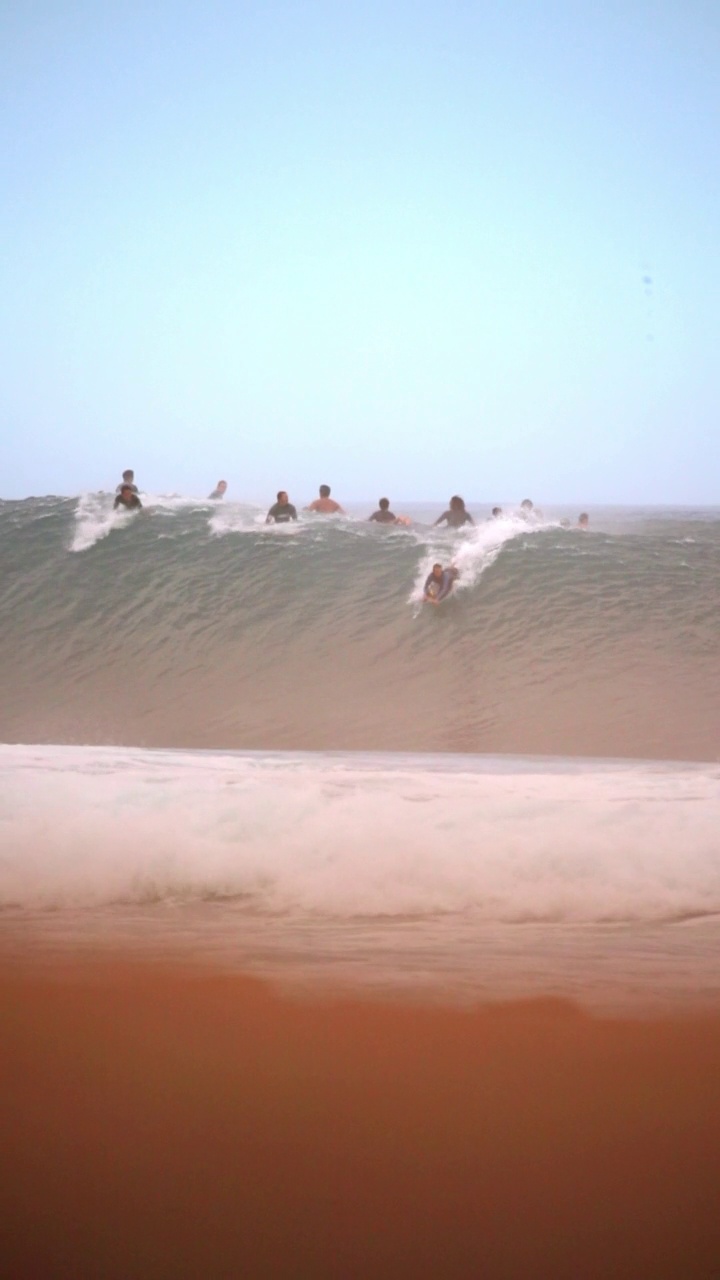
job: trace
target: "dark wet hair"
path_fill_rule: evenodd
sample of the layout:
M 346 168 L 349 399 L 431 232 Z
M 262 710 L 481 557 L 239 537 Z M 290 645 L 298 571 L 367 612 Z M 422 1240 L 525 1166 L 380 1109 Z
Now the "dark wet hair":
M 127 491 L 132 492 L 132 486 L 128 483 L 124 483 L 121 487 L 121 494 Z
M 131 469 L 125 469 L 122 474 L 124 480 L 130 479 L 134 478 L 134 471 Z
M 521 504 L 521 508 L 526 509 L 533 509 L 533 502 L 528 498 L 522 500 Z
M 463 498 L 458 495 L 453 495 L 450 500 L 450 508 L 457 508 L 459 507 L 463 509 L 465 508 L 465 503 Z
M 331 491 L 330 486 L 324 484 L 320 485 L 319 492 L 321 497 L 325 498 L 330 496 Z
M 387 510 L 390 504 L 388 498 L 384 497 L 379 499 L 379 508 L 383 510 Z
M 492 514 L 494 517 L 498 516 L 502 514 L 502 508 L 497 506 L 492 509 Z

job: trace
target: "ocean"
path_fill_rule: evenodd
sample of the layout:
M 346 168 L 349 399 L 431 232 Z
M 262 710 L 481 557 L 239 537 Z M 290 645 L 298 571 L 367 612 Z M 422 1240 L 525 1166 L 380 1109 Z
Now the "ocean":
M 366 523 L 373 503 L 342 518 L 305 517 L 295 526 L 266 526 L 254 505 L 146 495 L 142 514 L 113 513 L 110 494 L 0 502 L 0 947 L 7 961 L 23 952 L 102 947 L 195 958 L 278 980 L 465 1000 L 534 994 L 566 995 L 597 1008 L 714 1004 L 720 994 L 716 957 L 720 934 L 720 512 L 706 509 L 592 509 L 589 532 L 561 526 L 578 511 L 547 508 L 531 522 L 469 503 L 479 523 L 462 534 L 430 527 L 440 505 L 404 503 L 411 527 L 380 528 Z M 422 606 L 422 584 L 434 560 L 456 564 L 461 574 L 452 597 L 437 610 Z

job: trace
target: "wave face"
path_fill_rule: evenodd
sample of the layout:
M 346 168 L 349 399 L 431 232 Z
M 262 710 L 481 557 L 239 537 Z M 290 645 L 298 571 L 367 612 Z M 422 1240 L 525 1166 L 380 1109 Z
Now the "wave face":
M 557 519 L 528 524 L 511 515 L 461 535 L 429 528 L 434 511 L 409 508 L 417 522 L 410 528 L 379 529 L 359 519 L 306 518 L 296 526 L 265 527 L 260 513 L 248 506 L 146 497 L 141 515 L 113 514 L 108 495 L 0 502 L 0 735 L 7 742 L 50 742 L 223 749 L 437 751 L 612 756 L 717 760 L 720 735 L 720 521 L 713 512 L 595 512 L 591 533 L 562 529 Z M 434 560 L 455 561 L 461 572 L 457 591 L 439 610 L 420 605 L 422 581 Z

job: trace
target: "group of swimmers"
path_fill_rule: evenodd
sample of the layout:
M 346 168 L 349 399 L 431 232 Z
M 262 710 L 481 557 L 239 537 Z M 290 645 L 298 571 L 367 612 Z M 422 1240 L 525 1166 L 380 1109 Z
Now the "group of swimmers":
M 458 529 L 467 524 L 474 525 L 475 521 L 466 508 L 463 498 L 458 495 L 452 495 L 448 509 L 434 521 L 434 527 L 443 524 L 450 528 Z M 114 506 L 134 510 L 142 507 L 133 471 L 129 469 L 122 473 L 122 483 L 117 486 Z M 298 520 L 297 508 L 289 500 L 288 491 L 280 490 L 266 515 L 266 523 L 285 523 Z M 330 485 L 322 484 L 319 488 L 319 497 L 304 508 L 305 511 L 326 514 L 345 514 L 344 509 L 331 495 Z M 379 501 L 377 510 L 368 517 L 368 521 L 383 524 L 409 525 L 411 521 L 409 516 L 398 516 L 390 510 L 390 500 L 383 496 Z M 542 519 L 542 513 L 536 508 L 531 500 L 526 498 L 520 503 L 520 515 L 526 519 Z M 228 489 L 227 481 L 222 478 L 208 496 L 208 500 L 222 500 Z M 577 528 L 588 529 L 589 515 L 582 512 L 577 521 Z M 492 508 L 492 519 L 503 517 L 503 509 L 497 506 Z M 569 520 L 561 520 L 562 527 L 570 527 Z
M 434 565 L 424 584 L 424 601 L 438 606 L 450 594 L 459 575 L 459 571 L 454 565 L 444 566 L 439 562 Z M 122 475 L 122 482 L 117 486 L 114 509 L 138 510 L 142 508 L 133 471 L 127 468 Z M 445 524 L 448 528 L 459 529 L 467 524 L 474 525 L 475 521 L 466 508 L 463 498 L 453 494 L 446 510 L 434 522 L 434 526 Z M 283 524 L 298 520 L 297 508 L 289 500 L 288 491 L 280 490 L 266 515 L 266 523 Z M 331 487 L 323 483 L 319 488 L 319 496 L 303 510 L 323 514 L 345 514 L 344 509 L 331 495 Z M 397 515 L 391 511 L 389 498 L 381 497 L 377 509 L 368 518 L 369 522 L 408 526 L 411 522 L 410 517 Z M 520 515 L 528 521 L 542 519 L 542 514 L 527 497 L 520 503 Z M 228 487 L 227 482 L 221 479 L 209 495 L 209 500 L 220 500 L 224 497 Z M 584 511 L 578 518 L 577 529 L 588 530 L 590 517 Z M 503 509 L 497 506 L 492 508 L 491 519 L 496 520 L 503 516 Z M 561 527 L 570 528 L 570 520 L 562 519 Z

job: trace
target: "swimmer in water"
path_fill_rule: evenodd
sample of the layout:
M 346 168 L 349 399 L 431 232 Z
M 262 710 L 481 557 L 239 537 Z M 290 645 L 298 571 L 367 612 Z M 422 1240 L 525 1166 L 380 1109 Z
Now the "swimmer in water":
M 228 487 L 226 480 L 218 480 L 216 487 L 209 496 L 209 500 L 223 499 Z
M 502 518 L 503 512 L 501 507 L 496 506 L 492 510 L 492 518 L 495 519 Z
M 135 510 L 142 509 L 142 504 L 137 494 L 137 492 L 131 484 L 126 483 L 121 486 L 114 500 L 113 509 L 123 508 L 127 510 Z
M 444 568 L 441 563 L 435 563 L 424 584 L 424 602 L 438 605 L 450 594 L 459 575 L 459 570 L 453 565 Z
M 338 513 L 345 514 L 341 505 L 330 497 L 331 491 L 330 486 L 326 485 L 320 485 L 319 490 L 319 498 L 315 500 L 306 507 L 305 510 L 319 513 L 330 514 Z
M 132 493 L 136 495 L 138 494 L 138 489 L 134 482 L 134 472 L 132 469 L 128 469 L 122 472 L 122 483 L 117 485 L 116 490 L 116 494 L 120 494 L 123 488 L 129 487 Z
M 530 499 L 526 498 L 520 503 L 520 514 L 525 520 L 543 519 L 543 514 L 541 510 L 535 507 L 533 503 Z
M 277 496 L 277 501 L 269 510 L 266 517 L 266 523 L 287 523 L 291 521 L 297 521 L 297 512 L 295 506 L 289 502 L 287 491 L 278 491 Z
M 586 513 L 581 513 L 578 518 L 578 522 L 577 527 L 582 530 L 587 531 L 589 526 L 589 515 Z
M 383 497 L 379 499 L 379 508 L 369 517 L 369 521 L 385 524 L 400 523 L 399 518 L 389 510 L 390 506 L 389 499 Z
M 465 507 L 465 503 L 462 497 L 455 495 L 450 500 L 449 509 L 444 512 L 434 523 L 435 526 L 445 522 L 449 527 L 458 529 L 467 523 L 474 526 L 474 521 L 472 517 Z

